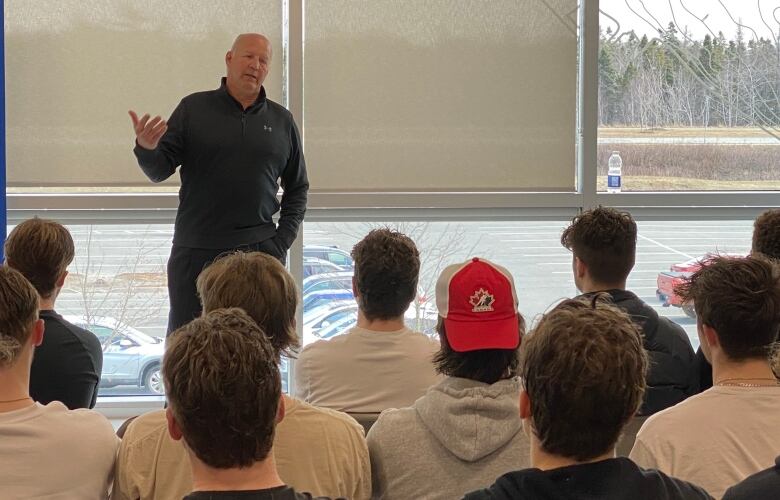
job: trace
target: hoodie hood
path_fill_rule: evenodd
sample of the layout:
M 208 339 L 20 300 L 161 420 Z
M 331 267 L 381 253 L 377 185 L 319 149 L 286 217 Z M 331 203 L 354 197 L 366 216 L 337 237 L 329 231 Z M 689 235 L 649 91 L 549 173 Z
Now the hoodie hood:
M 426 395 L 416 401 L 413 407 L 429 432 L 438 440 L 440 444 L 460 459 L 469 462 L 477 461 L 494 452 L 509 443 L 521 429 L 521 420 L 519 414 L 519 404 L 520 384 L 517 378 L 502 380 L 491 385 L 463 378 L 449 377 L 431 388 Z

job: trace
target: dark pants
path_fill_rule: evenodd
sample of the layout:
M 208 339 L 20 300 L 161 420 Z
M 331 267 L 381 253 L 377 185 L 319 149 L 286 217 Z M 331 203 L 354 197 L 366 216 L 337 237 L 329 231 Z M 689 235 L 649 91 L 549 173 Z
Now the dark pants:
M 191 248 L 173 245 L 167 268 L 168 287 L 170 307 L 167 334 L 171 333 L 200 315 L 202 309 L 196 289 L 196 280 L 201 271 L 222 254 L 238 251 L 261 251 L 279 259 L 282 263 L 286 263 L 286 250 L 280 251 L 273 239 L 263 241 L 231 249 L 211 249 Z

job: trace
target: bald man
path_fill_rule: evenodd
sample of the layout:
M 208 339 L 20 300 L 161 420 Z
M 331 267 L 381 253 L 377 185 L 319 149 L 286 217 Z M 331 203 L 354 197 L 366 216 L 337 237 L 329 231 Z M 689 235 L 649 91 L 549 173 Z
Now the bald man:
M 271 42 L 261 34 L 243 34 L 238 36 L 225 56 L 226 74 L 217 90 L 194 93 L 182 99 L 167 122 L 159 116 L 152 118 L 147 113 L 141 117 L 129 110 L 136 136 L 135 155 L 142 170 L 155 183 L 169 178 L 180 165 L 181 186 L 172 249 L 167 268 L 170 305 L 168 334 L 201 314 L 195 286 L 196 277 L 204 267 L 222 253 L 239 249 L 265 252 L 285 263 L 287 251 L 295 239 L 306 209 L 308 182 L 299 132 L 289 111 L 267 98 L 263 83 L 268 73 L 272 55 Z M 285 190 L 280 202 L 276 201 L 279 184 Z M 278 211 L 280 215 L 277 226 L 272 218 Z

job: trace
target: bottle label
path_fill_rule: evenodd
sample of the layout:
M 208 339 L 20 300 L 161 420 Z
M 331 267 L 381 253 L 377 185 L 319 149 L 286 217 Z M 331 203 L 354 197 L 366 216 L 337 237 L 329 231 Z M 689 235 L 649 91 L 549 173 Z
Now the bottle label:
M 608 175 L 607 178 L 607 186 L 610 188 L 620 188 L 621 186 L 621 176 L 619 175 Z

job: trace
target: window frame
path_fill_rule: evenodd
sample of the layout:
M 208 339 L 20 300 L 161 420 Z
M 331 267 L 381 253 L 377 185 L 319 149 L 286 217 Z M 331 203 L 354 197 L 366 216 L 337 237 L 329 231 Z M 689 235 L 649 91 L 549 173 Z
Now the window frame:
M 636 219 L 654 221 L 704 219 L 714 220 L 751 219 L 767 209 L 780 206 L 780 191 L 715 191 L 598 193 L 597 186 L 599 0 L 580 0 L 579 70 L 577 108 L 577 163 L 572 172 L 577 177 L 576 192 L 318 192 L 315 188 L 310 191 L 306 222 L 417 221 L 562 220 L 599 205 L 607 205 L 630 211 Z M 35 215 L 56 219 L 67 224 L 173 224 L 178 202 L 178 193 L 168 193 L 8 194 L 0 197 L 6 224 L 15 224 Z M 283 0 L 283 101 L 306 134 L 303 119 L 303 32 L 304 0 Z M 161 408 L 164 398 L 159 396 L 98 397 L 97 408 L 118 424 L 124 419 L 152 409 Z M 290 270 L 299 286 L 303 279 L 303 229 L 290 250 Z M 5 112 L 0 114 L 0 127 L 3 133 L 3 152 L 5 147 Z M 5 185 L 5 154 L 0 162 L 0 178 Z M 297 322 L 300 335 L 303 322 L 302 310 L 298 308 Z M 5 108 L 4 79 L 0 107 Z M 294 370 L 294 360 L 290 360 L 289 371 Z M 290 392 L 295 381 L 290 377 Z M 5 55 L 0 53 L 0 64 Z

